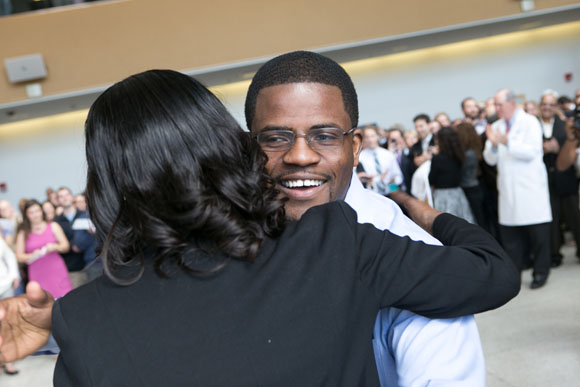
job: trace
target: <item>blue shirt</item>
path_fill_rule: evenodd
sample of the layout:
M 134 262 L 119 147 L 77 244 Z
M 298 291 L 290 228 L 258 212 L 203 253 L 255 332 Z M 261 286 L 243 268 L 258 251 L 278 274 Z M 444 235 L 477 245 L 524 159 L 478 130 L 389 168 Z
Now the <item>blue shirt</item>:
M 380 311 L 375 322 L 373 345 L 381 386 L 448 386 L 485 387 L 485 363 L 479 335 L 473 316 L 450 319 L 429 319 L 404 310 L 393 308 L 387 308 Z M 357 213 L 359 223 L 370 223 L 380 229 L 387 229 L 395 234 L 437 245 L 441 243 L 409 219 L 392 200 L 365 189 L 354 173 L 345 200 Z

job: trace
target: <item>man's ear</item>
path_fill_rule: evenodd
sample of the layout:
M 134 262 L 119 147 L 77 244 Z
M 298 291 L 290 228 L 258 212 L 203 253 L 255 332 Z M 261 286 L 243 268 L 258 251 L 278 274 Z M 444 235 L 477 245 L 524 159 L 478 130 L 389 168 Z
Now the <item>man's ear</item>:
M 362 130 L 360 129 L 355 129 L 355 132 L 354 130 L 352 135 L 353 157 L 353 166 L 357 166 L 359 162 L 359 156 L 362 149 Z

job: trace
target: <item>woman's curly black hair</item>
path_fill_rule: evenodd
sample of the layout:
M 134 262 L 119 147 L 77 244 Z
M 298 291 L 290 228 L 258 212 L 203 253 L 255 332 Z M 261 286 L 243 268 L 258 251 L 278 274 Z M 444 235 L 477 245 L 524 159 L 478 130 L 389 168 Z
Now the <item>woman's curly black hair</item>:
M 91 217 L 96 227 L 97 251 L 102 257 L 106 275 L 118 284 L 131 284 L 139 279 L 144 269 L 144 250 L 153 251 L 155 269 L 159 275 L 165 275 L 162 265 L 172 262 L 188 272 L 203 273 L 218 271 L 231 258 L 253 262 L 265 237 L 280 234 L 285 221 L 283 205 L 271 179 L 265 172 L 266 156 L 252 137 L 243 131 L 219 100 L 199 82 L 183 74 L 168 70 L 151 70 L 130 77 L 110 87 L 92 105 L 86 122 L 87 198 Z M 187 254 L 202 249 L 216 259 L 211 271 L 192 267 L 185 258 Z M 119 268 L 136 265 L 140 271 L 127 280 L 116 275 Z

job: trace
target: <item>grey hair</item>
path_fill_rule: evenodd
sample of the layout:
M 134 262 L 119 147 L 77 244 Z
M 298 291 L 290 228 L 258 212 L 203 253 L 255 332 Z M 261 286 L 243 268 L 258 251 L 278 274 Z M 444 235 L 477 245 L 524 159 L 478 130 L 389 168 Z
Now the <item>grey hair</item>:
M 500 89 L 496 94 L 496 95 L 501 93 L 505 95 L 505 101 L 515 101 L 515 96 L 514 92 L 510 89 L 504 88 L 505 89 Z
M 547 90 L 544 90 L 541 96 L 541 98 L 540 100 L 544 98 L 546 96 L 551 96 L 558 100 L 559 96 L 559 93 L 554 90 L 550 89 L 545 89 Z

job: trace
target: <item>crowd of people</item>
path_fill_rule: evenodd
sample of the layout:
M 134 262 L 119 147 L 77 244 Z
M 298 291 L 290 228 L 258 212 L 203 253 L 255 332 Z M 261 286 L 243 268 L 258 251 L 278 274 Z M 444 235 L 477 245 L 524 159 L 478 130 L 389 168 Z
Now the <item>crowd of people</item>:
M 11 297 L 24 292 L 24 285 L 29 281 L 35 281 L 55 298 L 63 297 L 72 289 L 88 282 L 100 274 L 102 267 L 96 258 L 95 247 L 94 229 L 88 215 L 85 196 L 81 193 L 73 196 L 70 188 L 62 187 L 55 191 L 51 187 L 46 190 L 46 198 L 42 203 L 34 199 L 22 198 L 18 204 L 17 212 L 8 200 L 0 200 L 0 299 Z M 11 363 L 5 363 L 2 370 L 10 376 L 19 373 Z
M 576 134 L 571 125 L 566 129 L 565 121 L 570 121 L 580 103 L 580 89 L 575 92 L 575 101 L 552 90 L 544 91 L 537 102 L 530 100 L 519 102 L 511 90 L 504 89 L 483 102 L 468 97 L 460 101 L 463 117 L 452 119 L 443 111 L 432 118 L 422 112 L 413 118 L 414 128 L 407 130 L 399 123 L 385 130 L 376 124 L 362 125 L 364 140 L 357 173 L 365 187 L 383 195 L 399 189 L 409 193 L 436 209 L 450 213 L 483 227 L 500 242 L 521 270 L 534 267 L 531 288 L 541 288 L 546 282 L 551 267 L 558 267 L 562 261 L 560 250 L 564 242 L 563 231 L 570 230 L 578 246 L 580 246 L 580 215 L 578 197 L 579 168 L 568 163 L 563 171 L 556 168 L 556 161 L 567 139 L 575 142 Z

